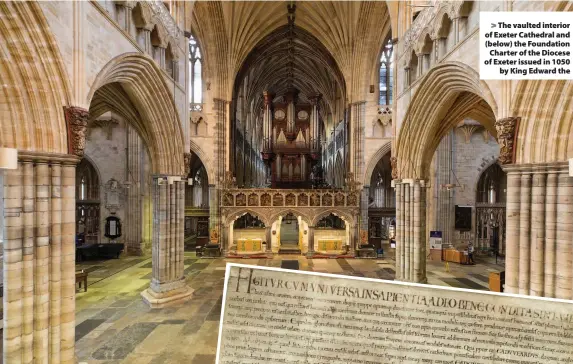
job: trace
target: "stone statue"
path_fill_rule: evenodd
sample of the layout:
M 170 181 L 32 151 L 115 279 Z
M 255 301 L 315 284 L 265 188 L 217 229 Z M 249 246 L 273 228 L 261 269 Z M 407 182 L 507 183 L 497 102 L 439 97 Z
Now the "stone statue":
M 184 166 L 185 176 L 189 176 L 189 175 L 191 172 L 191 164 L 190 166 L 191 160 L 191 153 L 184 153 Z
M 397 158 L 395 157 L 391 157 L 390 160 L 392 172 L 391 173 L 392 179 L 398 179 L 398 173 L 397 162 Z

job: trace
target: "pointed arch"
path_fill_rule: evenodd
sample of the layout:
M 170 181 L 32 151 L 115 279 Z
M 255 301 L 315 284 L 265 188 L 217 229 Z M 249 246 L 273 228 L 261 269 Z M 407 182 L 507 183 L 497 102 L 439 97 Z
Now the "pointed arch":
M 67 154 L 67 129 L 62 106 L 70 106 L 71 97 L 71 87 L 59 49 L 40 6 L 37 2 L 1 2 L 0 7 L 0 41 L 3 45 L 0 49 L 0 89 L 0 107 L 3 117 L 0 132 L 0 146 L 25 150 Z
M 399 178 L 424 178 L 428 176 L 430 163 L 434 152 L 444 135 L 465 117 L 469 116 L 480 122 L 493 136 L 498 137 L 494 125 L 497 113 L 497 106 L 490 90 L 486 82 L 480 80 L 479 75 L 475 70 L 464 64 L 457 62 L 448 62 L 433 67 L 421 81 L 404 117 L 401 128 L 398 132 L 395 151 L 397 155 Z
M 113 89 L 114 95 L 122 96 L 134 106 L 122 111 L 130 112 L 131 117 L 127 118 L 145 142 L 149 149 L 153 173 L 157 174 L 176 175 L 184 175 L 184 164 L 183 160 L 184 142 L 183 131 L 179 116 L 174 103 L 173 97 L 157 65 L 150 57 L 137 53 L 126 53 L 111 60 L 98 74 L 87 97 L 87 104 L 102 102 L 112 103 L 117 99 L 108 95 Z M 94 100 L 97 91 L 103 94 L 102 100 Z M 115 106 L 121 110 L 124 103 L 116 103 Z
M 274 214 L 272 214 L 269 220 L 270 224 L 271 224 L 279 219 L 279 217 L 284 216 L 290 213 L 297 217 L 300 216 L 302 220 L 308 224 L 313 220 L 306 214 L 295 208 L 285 208 Z
M 370 184 L 371 177 L 373 172 L 381 158 L 391 151 L 391 141 L 387 141 L 382 147 L 380 147 L 370 159 L 367 165 L 364 176 L 363 175 L 362 182 L 365 187 Z
M 332 214 L 339 217 L 343 220 L 344 220 L 347 225 L 348 223 L 347 227 L 351 227 L 355 225 L 355 221 L 352 215 L 340 209 L 329 209 L 327 210 L 322 212 L 316 215 L 312 220 L 312 225 L 310 226 L 316 226 L 317 223 L 323 218 L 328 216 Z
M 569 142 L 573 139 L 573 80 L 523 80 L 518 83 L 512 104 L 512 116 L 521 117 L 520 126 L 518 130 L 516 150 L 516 163 L 532 163 L 562 161 L 566 160 L 573 155 L 573 143 Z

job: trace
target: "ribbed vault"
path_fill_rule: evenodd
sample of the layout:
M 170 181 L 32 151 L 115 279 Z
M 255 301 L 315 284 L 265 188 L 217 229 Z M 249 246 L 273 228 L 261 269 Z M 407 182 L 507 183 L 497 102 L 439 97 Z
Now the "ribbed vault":
M 254 100 L 254 110 L 262 108 L 263 100 L 262 94 L 264 90 L 269 90 L 279 97 L 286 93 L 288 86 L 288 27 L 284 26 L 278 29 L 260 41 L 245 60 L 236 78 L 235 85 L 235 95 L 241 87 L 244 91 L 243 96 L 249 105 Z M 305 100 L 311 95 L 317 92 L 323 94 L 324 105 L 330 113 L 334 113 L 337 96 L 344 101 L 345 87 L 344 78 L 331 55 L 317 39 L 301 28 L 295 27 L 294 34 L 294 73 L 293 86 L 301 92 L 300 99 Z
M 315 38 L 334 60 L 345 82 L 346 102 L 361 101 L 365 99 L 371 79 L 372 68 L 376 68 L 382 47 L 390 28 L 390 17 L 385 1 L 297 1 L 296 19 L 295 23 L 298 28 Z M 210 1 L 195 3 L 190 21 L 191 30 L 200 44 L 203 51 L 206 77 L 212 81 L 211 88 L 214 97 L 228 100 L 232 97 L 236 77 L 252 50 L 268 35 L 285 27 L 287 23 L 287 2 L 279 1 L 235 1 L 229 2 Z M 316 83 L 325 83 L 316 79 Z

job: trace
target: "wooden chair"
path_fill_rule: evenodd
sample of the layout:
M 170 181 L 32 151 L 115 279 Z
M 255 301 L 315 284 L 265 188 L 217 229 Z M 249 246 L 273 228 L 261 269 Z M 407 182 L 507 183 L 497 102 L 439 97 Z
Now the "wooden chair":
M 84 285 L 84 292 L 87 292 L 87 281 L 88 273 L 83 270 L 82 270 L 78 272 L 76 272 L 76 284 L 80 283 L 79 284 L 79 288 L 83 287 L 82 286 L 82 281 Z

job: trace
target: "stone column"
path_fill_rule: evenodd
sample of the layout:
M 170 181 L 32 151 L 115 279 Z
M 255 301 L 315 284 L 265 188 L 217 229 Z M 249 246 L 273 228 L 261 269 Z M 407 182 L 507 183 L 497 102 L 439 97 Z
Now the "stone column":
M 420 78 L 423 74 L 425 70 L 424 63 L 424 55 L 422 54 L 418 55 L 416 55 L 418 58 L 418 71 L 417 69 L 418 78 Z
M 425 254 L 421 250 L 422 247 L 421 244 L 422 239 L 421 236 L 423 233 L 421 230 L 422 226 L 421 221 L 421 191 L 420 182 L 416 179 L 413 186 L 413 243 L 413 259 L 414 263 L 412 269 L 413 272 L 412 277 L 415 281 L 420 281 L 419 277 L 421 277 L 422 273 L 420 270 L 421 266 L 420 261 L 423 257 L 425 260 Z
M 410 274 L 410 232 L 411 234 L 410 225 L 410 184 L 406 183 L 402 186 L 404 187 L 403 194 L 403 199 L 404 208 L 403 212 L 404 216 L 404 235 L 403 239 L 404 249 L 404 265 L 402 268 L 402 278 L 408 281 L 411 279 Z
M 519 262 L 520 216 L 521 176 L 519 171 L 508 171 L 507 176 L 507 191 L 506 214 L 506 275 L 505 292 L 510 293 L 519 293 Z
M 545 205 L 546 183 L 546 174 L 537 172 L 533 175 L 532 182 L 531 230 L 531 239 L 530 243 L 531 255 L 531 282 L 529 294 L 533 296 L 544 296 L 544 264 L 545 242 Z
M 530 225 L 531 213 L 531 174 L 527 173 L 522 173 L 521 177 L 520 212 L 520 223 L 521 227 L 519 237 L 519 294 L 529 294 L 530 282 L 530 269 L 531 265 L 530 258 L 530 237 L 531 229 Z
M 230 227 L 224 224 L 222 226 L 220 237 L 220 247 L 222 251 L 223 256 L 226 256 L 229 250 L 229 248 L 232 244 L 230 231 Z
M 308 249 L 307 256 L 311 257 L 314 255 L 315 251 L 315 243 L 314 239 L 315 227 L 309 225 L 308 228 Z
M 396 250 L 396 279 L 399 280 L 423 283 L 427 282 L 426 275 L 426 243 L 425 232 L 426 228 L 425 219 L 426 218 L 425 211 L 426 206 L 425 191 L 425 182 L 422 180 L 411 179 L 407 180 L 395 180 L 396 190 L 397 221 Z
M 361 229 L 364 230 L 368 231 L 369 227 L 368 224 L 369 220 L 368 215 L 369 197 L 370 195 L 369 186 L 364 186 L 364 187 L 361 191 L 360 213 L 361 219 Z
M 553 162 L 540 164 L 507 165 L 503 168 L 508 174 L 507 220 L 506 279 L 505 291 L 509 293 L 517 293 L 566 299 L 573 299 L 573 266 L 572 262 L 573 248 L 571 244 L 573 237 L 573 179 L 568 176 L 568 162 Z
M 154 176 L 152 189 L 154 204 L 152 262 L 152 276 L 150 288 L 142 292 L 142 297 L 151 307 L 158 308 L 190 299 L 193 290 L 186 285 L 183 266 L 184 254 L 184 200 L 185 182 L 178 180 L 179 176 L 174 177 Z
M 272 234 L 271 229 L 272 231 L 272 226 L 266 226 L 265 229 L 266 248 L 266 252 L 271 254 L 272 250 Z
M 455 43 L 453 44 L 458 44 L 460 39 L 460 18 L 458 17 L 459 18 L 455 18 L 454 17 L 452 26 L 454 27 L 454 37 Z
M 572 288 L 573 281 L 572 276 L 572 259 L 573 249 L 572 245 L 573 237 L 573 179 L 566 173 L 561 173 L 558 177 L 557 199 L 556 244 L 556 268 L 555 266 L 556 278 L 555 297 L 562 299 L 573 299 Z
M 209 184 L 208 190 L 209 192 L 209 228 L 210 230 L 217 227 L 219 223 L 219 207 L 218 192 L 216 186 L 213 184 Z
M 547 176 L 546 185 L 545 214 L 545 241 L 544 264 L 544 297 L 555 297 L 555 280 L 556 274 L 555 270 L 556 258 L 556 222 L 557 218 L 556 214 L 557 196 L 557 179 L 558 173 L 554 170 L 550 170 Z
M 126 249 L 127 253 L 133 255 L 142 255 L 143 233 L 143 213 L 141 183 L 140 177 L 143 162 L 141 157 L 142 149 L 141 139 L 135 131 L 128 128 L 126 136 L 127 147 L 126 154 L 127 163 L 125 177 L 130 184 L 127 190 L 127 200 L 124 233 L 125 231 Z
M 402 197 L 402 186 L 399 181 L 395 180 L 396 208 L 396 226 L 395 239 L 396 241 L 401 240 L 403 234 L 401 230 L 402 222 L 402 203 L 401 205 Z M 401 249 L 404 244 L 397 244 L 395 250 L 396 272 L 395 278 L 398 280 L 402 279 L 401 273 L 403 264 L 402 261 L 403 255 Z
M 140 30 L 142 31 L 143 45 L 144 50 L 147 54 L 152 55 L 151 34 L 151 29 L 143 28 Z
M 433 64 L 436 64 L 439 60 L 441 57 L 441 43 L 440 38 L 435 38 L 437 39 L 433 39 L 433 46 L 434 50 L 432 55 L 431 56 L 433 59 Z
M 74 363 L 75 306 L 75 165 L 80 160 L 76 156 L 19 151 L 19 168 L 7 172 L 4 185 L 0 187 L 4 189 L 4 253 L 3 257 L 4 285 L 4 304 L 3 363 L 22 363 L 43 362 Z
M 364 167 L 364 131 L 365 108 L 366 102 L 360 101 L 351 105 L 352 109 L 350 114 L 351 118 L 350 127 L 350 142 L 349 146 L 350 156 L 349 155 L 350 172 L 354 173 L 354 176 L 359 179 L 363 175 Z

